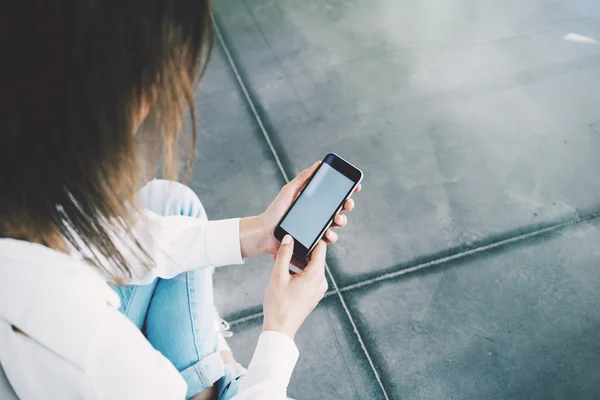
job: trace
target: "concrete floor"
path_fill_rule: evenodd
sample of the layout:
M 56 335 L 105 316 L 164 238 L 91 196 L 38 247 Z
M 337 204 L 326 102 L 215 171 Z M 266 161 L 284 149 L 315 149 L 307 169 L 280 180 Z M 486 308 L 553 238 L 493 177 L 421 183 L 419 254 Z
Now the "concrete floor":
M 332 291 L 306 323 L 297 338 L 301 356 L 288 393 L 298 399 L 599 399 L 600 393 L 600 217 L 600 68 L 600 21 L 599 0 L 376 0 L 295 1 L 291 0 L 217 0 L 215 15 L 220 33 L 212 63 L 198 93 L 201 135 L 193 185 L 213 219 L 260 213 L 285 182 L 284 176 L 292 176 L 333 150 L 365 170 L 364 191 L 356 196 L 357 206 L 339 244 L 330 248 L 328 260 Z M 232 346 L 241 362 L 248 363 L 260 329 L 261 301 L 273 262 L 267 256 L 238 267 L 227 267 L 216 272 L 217 302 L 225 317 L 235 320 Z

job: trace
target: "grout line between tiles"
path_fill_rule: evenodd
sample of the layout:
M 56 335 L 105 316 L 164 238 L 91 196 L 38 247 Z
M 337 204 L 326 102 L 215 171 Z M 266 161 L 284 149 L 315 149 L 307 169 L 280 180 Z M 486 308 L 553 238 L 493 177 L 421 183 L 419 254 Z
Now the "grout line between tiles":
M 447 257 L 444 257 L 414 266 L 390 273 L 384 274 L 374 278 L 365 280 L 354 284 L 339 288 L 337 289 L 342 293 L 367 286 L 379 282 L 410 274 L 424 269 L 459 259 L 482 252 L 506 245 L 517 243 L 522 241 L 571 226 L 600 217 L 600 211 L 585 217 L 579 218 L 549 227 L 525 234 L 517 236 L 473 249 L 455 254 Z M 264 313 L 257 313 L 237 319 L 229 322 L 232 326 L 241 323 L 256 319 L 262 317 Z M 324 295 L 327 297 L 337 294 L 337 291 L 329 291 Z
M 561 223 L 528 233 L 516 236 L 486 245 L 482 246 L 445 257 L 440 258 L 397 271 L 380 275 L 380 276 L 353 284 L 340 288 L 340 292 L 344 292 L 370 285 L 382 281 L 409 274 L 428 268 L 452 261 L 507 245 L 516 243 L 570 226 L 600 217 L 600 211 L 590 215 Z
M 285 181 L 289 183 L 289 178 L 280 160 L 278 153 L 274 147 L 260 115 L 257 110 L 253 100 L 239 72 L 215 19 L 213 18 L 214 28 L 219 42 L 223 49 L 230 65 L 247 102 L 250 107 L 268 145 L 282 175 Z M 354 332 L 369 364 L 381 390 L 386 400 L 391 400 L 384 386 L 380 376 L 359 332 L 357 327 L 343 296 L 334 278 L 328 265 L 325 264 L 326 271 L 334 287 L 334 293 L 338 295 L 340 301 L 350 322 Z M 260 315 L 256 315 L 246 317 L 246 321 L 250 319 L 258 318 Z
M 216 21 L 212 16 L 215 31 L 219 42 L 225 53 L 227 59 L 248 104 L 256 120 L 265 139 L 286 182 L 290 182 L 288 176 L 274 147 L 260 116 L 243 80 L 227 46 Z
M 258 312 L 260 313 L 255 313 L 232 321 L 230 320 L 227 321 L 231 327 L 243 323 L 257 319 L 262 318 L 264 314 L 263 312 Z

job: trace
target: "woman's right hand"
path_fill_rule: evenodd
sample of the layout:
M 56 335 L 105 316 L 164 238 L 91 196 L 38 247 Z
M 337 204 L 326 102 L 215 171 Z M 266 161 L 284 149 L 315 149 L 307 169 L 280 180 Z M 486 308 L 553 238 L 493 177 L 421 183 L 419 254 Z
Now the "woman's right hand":
M 302 272 L 292 276 L 288 270 L 292 257 L 294 244 L 292 237 L 286 234 L 278 251 L 270 283 L 267 288 L 263 304 L 264 314 L 263 331 L 276 331 L 284 333 L 293 338 L 304 321 L 323 297 L 328 287 L 325 275 L 325 266 L 326 244 L 322 239 L 313 251 L 309 262 Z

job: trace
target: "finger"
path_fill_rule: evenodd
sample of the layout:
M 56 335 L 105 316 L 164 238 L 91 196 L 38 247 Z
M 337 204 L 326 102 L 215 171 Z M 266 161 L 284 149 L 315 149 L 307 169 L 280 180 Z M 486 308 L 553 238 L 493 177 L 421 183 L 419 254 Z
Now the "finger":
M 344 209 L 346 211 L 352 211 L 355 205 L 355 203 L 353 199 L 348 199 L 344 204 L 343 210 Z
M 342 214 L 339 214 L 334 217 L 334 227 L 342 227 L 346 225 L 348 220 L 346 215 Z
M 286 235 L 283 239 L 280 247 L 277 253 L 275 264 L 273 271 L 272 278 L 273 279 L 279 282 L 286 282 L 289 278 L 289 274 L 288 270 L 293 255 L 293 251 L 294 245 L 292 237 L 290 235 Z
M 321 161 L 317 161 L 310 167 L 303 170 L 299 175 L 303 175 L 301 176 L 306 179 L 306 178 L 310 177 L 315 170 L 319 167 L 322 162 Z
M 329 243 L 329 244 L 337 242 L 338 238 L 338 237 L 337 233 L 330 229 L 328 229 L 325 234 L 324 237 L 327 243 Z
M 362 184 L 358 184 L 356 188 L 355 187 L 355 192 L 357 193 L 361 191 L 362 189 Z
M 291 181 L 288 184 L 289 187 L 296 192 L 300 191 L 304 186 L 315 171 L 322 162 L 318 161 L 310 167 L 302 171 Z
M 325 261 L 327 245 L 324 241 L 320 241 L 312 252 L 310 261 L 304 270 L 303 275 L 312 279 L 319 279 L 323 277 L 325 272 Z
M 292 183 L 304 183 L 312 174 L 320 164 L 322 162 L 318 161 L 310 167 L 301 171 L 291 182 Z

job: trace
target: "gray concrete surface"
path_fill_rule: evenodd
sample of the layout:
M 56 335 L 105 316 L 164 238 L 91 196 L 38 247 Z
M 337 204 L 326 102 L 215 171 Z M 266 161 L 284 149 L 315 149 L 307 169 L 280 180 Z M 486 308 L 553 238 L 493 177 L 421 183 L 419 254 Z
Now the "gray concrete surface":
M 218 42 L 211 65 L 198 93 L 201 135 L 193 185 L 213 219 L 260 213 L 285 182 L 275 156 L 290 177 L 332 150 L 354 162 L 365 171 L 364 191 L 356 196 L 357 207 L 339 243 L 329 249 L 328 265 L 339 291 L 333 291 L 298 335 L 301 358 L 289 394 L 299 399 L 381 399 L 598 398 L 600 357 L 595 328 L 600 322 L 597 289 L 600 235 L 596 218 L 600 205 L 600 44 L 600 3 L 596 1 L 405 0 L 300 2 L 289 0 L 220 0 L 215 3 L 215 17 L 224 42 Z M 247 362 L 259 332 L 261 301 L 272 263 L 268 256 L 241 266 L 224 268 L 216 272 L 217 302 L 224 315 L 237 321 L 232 345 L 241 361 Z M 238 80 L 249 90 L 247 99 Z

